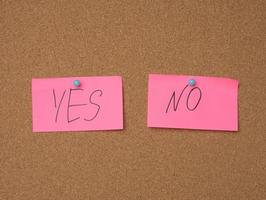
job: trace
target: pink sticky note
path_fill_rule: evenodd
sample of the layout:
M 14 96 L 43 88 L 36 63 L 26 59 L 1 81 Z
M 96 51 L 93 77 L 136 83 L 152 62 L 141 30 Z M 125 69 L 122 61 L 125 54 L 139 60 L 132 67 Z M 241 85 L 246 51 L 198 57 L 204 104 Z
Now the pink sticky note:
M 104 77 L 78 77 L 60 78 L 38 79 L 32 79 L 32 104 L 33 126 L 33 132 L 39 132 L 66 131 L 106 130 L 123 129 L 123 108 L 122 85 L 122 78 L 119 76 L 108 76 Z M 74 86 L 73 81 L 75 80 L 79 80 L 81 84 L 79 87 Z
M 238 81 L 233 79 L 213 77 L 193 76 L 161 75 L 153 74 L 149 75 L 148 96 L 148 127 L 174 128 L 191 129 L 215 130 L 238 131 L 238 105 L 237 101 L 238 87 Z M 188 85 L 189 79 L 193 79 L 197 82 L 194 86 Z

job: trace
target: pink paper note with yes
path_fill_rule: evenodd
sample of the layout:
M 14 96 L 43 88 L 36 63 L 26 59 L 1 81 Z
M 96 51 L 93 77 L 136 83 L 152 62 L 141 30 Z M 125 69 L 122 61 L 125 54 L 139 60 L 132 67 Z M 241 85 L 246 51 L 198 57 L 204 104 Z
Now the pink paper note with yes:
M 100 130 L 106 130 L 123 129 L 123 108 L 122 85 L 122 78 L 119 76 L 107 76 L 105 77 L 79 77 L 59 78 L 37 79 L 32 79 L 32 104 L 33 126 L 33 132 L 75 131 Z M 73 80 L 79 80 L 81 84 L 78 88 L 73 85 Z
M 148 96 L 148 127 L 174 128 L 191 129 L 215 130 L 234 131 L 238 131 L 238 105 L 237 101 L 238 89 L 238 81 L 233 79 L 213 77 L 193 76 L 161 75 L 152 74 L 149 75 Z M 196 85 L 192 86 L 188 85 L 189 79 L 193 79 L 196 81 Z

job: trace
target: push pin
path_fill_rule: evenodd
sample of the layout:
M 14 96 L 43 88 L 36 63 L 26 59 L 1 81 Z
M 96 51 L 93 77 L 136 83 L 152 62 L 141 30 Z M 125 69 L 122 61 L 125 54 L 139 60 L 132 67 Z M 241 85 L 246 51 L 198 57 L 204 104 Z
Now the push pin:
M 190 79 L 188 82 L 188 85 L 191 86 L 195 86 L 196 85 L 196 81 L 194 79 Z
M 79 80 L 74 80 L 73 84 L 75 85 L 73 86 L 79 87 L 81 84 Z

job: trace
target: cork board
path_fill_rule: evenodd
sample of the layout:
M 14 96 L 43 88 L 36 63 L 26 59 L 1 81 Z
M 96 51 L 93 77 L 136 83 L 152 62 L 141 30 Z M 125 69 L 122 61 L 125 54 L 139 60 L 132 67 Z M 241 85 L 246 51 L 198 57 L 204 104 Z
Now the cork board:
M 266 153 L 265 93 L 266 3 L 258 0 L 176 1 L 104 1 L 100 0 L 82 1 L 15 1 L 1 0 L 0 5 L 0 44 L 1 91 L 0 188 L 0 199 L 39 199 L 117 199 L 235 199 L 266 199 Z M 31 103 L 31 79 L 41 77 L 80 76 L 94 76 L 96 75 L 119 75 L 123 76 L 125 130 L 121 131 L 93 132 L 71 132 L 40 134 L 32 132 Z M 146 128 L 147 90 L 147 78 L 149 73 L 183 74 L 230 77 L 240 80 L 239 101 L 239 117 L 240 131 L 236 133 L 222 132 L 157 129 Z

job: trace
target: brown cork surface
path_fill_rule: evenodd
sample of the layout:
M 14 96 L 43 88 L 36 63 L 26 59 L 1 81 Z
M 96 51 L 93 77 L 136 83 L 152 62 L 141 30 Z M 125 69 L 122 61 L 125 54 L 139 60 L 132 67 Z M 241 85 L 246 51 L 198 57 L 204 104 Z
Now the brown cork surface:
M 74 1 L 0 0 L 0 72 L 1 76 L 0 155 L 0 200 L 17 200 L 96 199 L 102 200 L 151 199 L 214 200 L 218 199 L 235 200 L 266 200 L 266 125 L 265 121 L 266 79 L 266 0 L 210 0 L 134 1 L 72 0 Z M 125 129 L 121 131 L 38 133 L 32 133 L 31 102 L 31 79 L 35 77 L 92 76 L 97 75 L 123 75 Z M 181 74 L 215 76 L 234 78 L 240 80 L 239 95 L 239 117 L 240 131 L 236 133 L 169 129 L 151 129 L 146 127 L 147 93 L 147 79 L 149 73 Z

